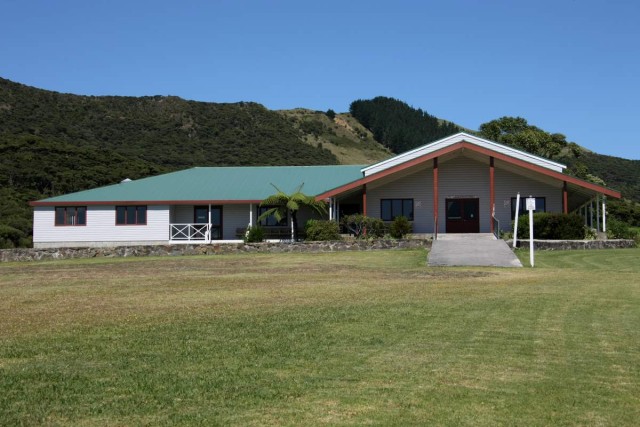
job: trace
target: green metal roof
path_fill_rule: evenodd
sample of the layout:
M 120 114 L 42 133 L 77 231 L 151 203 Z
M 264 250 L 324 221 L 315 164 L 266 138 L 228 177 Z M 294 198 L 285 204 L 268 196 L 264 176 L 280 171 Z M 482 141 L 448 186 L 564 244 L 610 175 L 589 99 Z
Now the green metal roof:
M 339 165 L 335 166 L 276 166 L 254 167 L 199 167 L 136 180 L 40 200 L 31 204 L 36 205 L 47 205 L 59 203 L 156 202 L 221 201 L 259 201 L 275 193 L 274 185 L 286 193 L 292 193 L 300 184 L 304 184 L 302 192 L 314 196 L 362 177 L 361 169 L 367 165 Z

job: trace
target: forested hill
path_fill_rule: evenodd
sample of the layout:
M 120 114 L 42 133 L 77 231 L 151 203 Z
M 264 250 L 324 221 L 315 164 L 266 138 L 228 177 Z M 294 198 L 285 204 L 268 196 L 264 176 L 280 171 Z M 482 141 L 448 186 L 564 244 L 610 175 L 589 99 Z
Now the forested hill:
M 401 153 L 462 131 L 462 128 L 453 123 L 439 119 L 420 109 L 416 109 L 397 99 L 386 97 L 377 97 L 370 100 L 357 100 L 351 103 L 350 112 L 355 119 L 372 132 L 376 140 L 395 153 Z

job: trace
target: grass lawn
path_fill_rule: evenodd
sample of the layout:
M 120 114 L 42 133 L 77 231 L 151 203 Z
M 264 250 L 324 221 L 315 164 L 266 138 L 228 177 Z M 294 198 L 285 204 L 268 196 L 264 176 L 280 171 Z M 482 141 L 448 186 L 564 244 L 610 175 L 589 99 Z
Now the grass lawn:
M 637 425 L 640 418 L 640 249 L 536 253 L 536 269 L 458 268 L 427 268 L 424 250 L 312 254 L 290 254 L 131 259 L 104 259 L 0 264 L 0 425 L 129 425 L 186 424 L 219 425 L 545 425 Z M 521 252 L 525 264 L 529 253 Z

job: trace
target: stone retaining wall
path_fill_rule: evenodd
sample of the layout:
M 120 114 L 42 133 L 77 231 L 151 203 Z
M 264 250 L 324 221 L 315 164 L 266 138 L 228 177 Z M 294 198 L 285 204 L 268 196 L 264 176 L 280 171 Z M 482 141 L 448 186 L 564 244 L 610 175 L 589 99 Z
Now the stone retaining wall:
M 274 243 L 222 243 L 207 245 L 169 245 L 125 246 L 106 248 L 61 248 L 35 249 L 29 248 L 0 250 L 0 262 L 105 257 L 159 256 L 209 255 L 252 253 L 323 252 L 383 250 L 384 249 L 398 249 L 431 248 L 432 241 L 428 239 L 409 239 L 401 240 L 346 241 L 322 242 Z M 637 246 L 633 240 L 534 240 L 535 248 L 539 250 L 565 250 L 588 249 L 631 248 Z M 520 241 L 522 247 L 528 247 L 528 241 Z M 511 247 L 511 239 L 506 242 Z
M 35 249 L 29 248 L 0 250 L 0 261 L 4 262 L 13 261 L 27 261 L 61 259 L 106 257 L 159 256 L 209 255 L 252 253 L 318 252 L 359 251 L 389 249 L 400 249 L 427 248 L 431 246 L 431 240 L 410 239 L 406 240 L 345 241 L 321 242 L 275 243 L 254 243 L 250 244 L 238 243 L 220 243 L 197 245 L 160 245 L 138 246 L 125 246 L 106 248 L 59 248 Z
M 593 240 L 540 240 L 534 239 L 534 250 L 572 250 L 603 249 L 632 248 L 636 246 L 635 241 L 630 239 Z M 518 240 L 518 247 L 527 249 L 529 246 L 529 239 Z M 506 240 L 510 248 L 512 245 L 512 240 Z

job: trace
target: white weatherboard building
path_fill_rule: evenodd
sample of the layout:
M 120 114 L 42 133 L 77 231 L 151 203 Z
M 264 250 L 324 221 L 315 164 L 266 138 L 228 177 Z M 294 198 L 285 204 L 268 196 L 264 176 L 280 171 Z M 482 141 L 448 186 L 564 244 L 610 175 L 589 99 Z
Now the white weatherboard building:
M 414 233 L 437 235 L 441 233 L 485 233 L 509 230 L 516 208 L 516 195 L 536 197 L 537 212 L 577 212 L 584 216 L 585 223 L 599 230 L 606 228 L 606 197 L 620 198 L 619 192 L 564 174 L 564 165 L 506 146 L 464 133 L 459 133 L 372 165 L 249 167 L 209 167 L 195 168 L 35 201 L 33 242 L 35 248 L 168 244 L 240 240 L 247 225 L 258 225 L 258 217 L 268 207 L 261 207 L 260 202 L 276 191 L 275 186 L 288 194 L 303 184 L 302 192 L 328 204 L 328 219 L 338 220 L 344 215 L 358 213 L 388 221 L 402 214 L 412 222 Z M 259 222 L 273 238 L 289 236 L 286 220 L 278 224 L 273 217 Z M 298 221 L 301 225 L 313 215 L 303 210 Z

